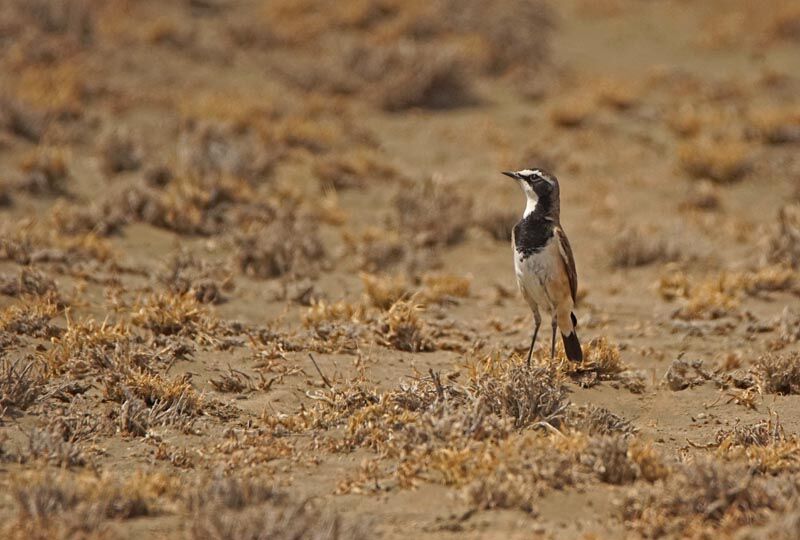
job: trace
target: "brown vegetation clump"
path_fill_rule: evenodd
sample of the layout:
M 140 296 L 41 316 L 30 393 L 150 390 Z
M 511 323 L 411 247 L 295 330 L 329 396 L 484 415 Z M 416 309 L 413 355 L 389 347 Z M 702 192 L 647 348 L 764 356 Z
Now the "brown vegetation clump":
M 422 276 L 422 281 L 423 285 L 422 296 L 426 302 L 439 303 L 453 302 L 458 298 L 465 298 L 469 296 L 470 292 L 471 279 L 469 277 L 440 273 L 428 273 Z
M 23 298 L 21 303 L 11 305 L 0 311 L 0 331 L 40 338 L 46 338 L 55 337 L 61 334 L 62 330 L 50 322 L 62 309 L 56 296 L 52 293 L 48 293 L 42 296 L 27 296 Z
M 641 485 L 632 489 L 620 505 L 621 516 L 630 527 L 647 537 L 679 536 L 683 537 L 702 538 L 733 531 L 744 525 L 764 523 L 775 512 L 785 511 L 794 506 L 794 501 L 790 494 L 798 489 L 791 478 L 757 476 L 751 471 L 739 464 L 722 464 L 711 459 L 698 459 L 693 462 L 675 467 L 671 474 L 664 479 L 652 485 Z
M 106 135 L 100 145 L 100 158 L 104 172 L 109 175 L 113 175 L 128 171 L 135 171 L 141 166 L 142 160 L 142 151 L 140 147 L 130 134 L 124 131 L 114 130 Z
M 382 310 L 387 310 L 400 300 L 405 299 L 409 296 L 409 285 L 404 275 L 400 274 L 392 276 L 381 276 L 365 273 L 361 273 L 360 277 L 368 300 L 372 305 Z
M 56 149 L 41 149 L 25 157 L 20 166 L 23 176 L 20 185 L 22 189 L 34 194 L 56 195 L 65 193 L 67 189 L 67 181 L 69 177 L 67 161 L 64 151 Z
M 500 241 L 511 241 L 512 233 L 514 227 L 520 218 L 520 213 L 518 209 L 512 208 L 500 208 L 493 206 L 483 206 L 478 213 L 477 220 L 478 226 L 485 231 L 494 239 Z
M 31 267 L 22 267 L 17 276 L 7 275 L 0 275 L 0 293 L 8 296 L 17 297 L 28 295 L 42 296 L 48 294 L 53 294 L 57 295 L 57 286 L 53 280 L 41 272 Z
M 730 183 L 738 180 L 750 170 L 752 163 L 752 151 L 746 143 L 739 141 L 721 141 L 696 140 L 681 144 L 678 150 L 678 158 L 683 169 L 693 177 L 698 178 L 706 178 L 719 183 Z
M 209 313 L 207 307 L 199 303 L 195 296 L 190 294 L 184 294 L 158 293 L 142 298 L 134 308 L 132 319 L 133 323 L 161 335 L 182 335 L 192 337 L 203 337 L 213 333 L 216 323 Z
M 367 272 L 375 272 L 387 269 L 401 262 L 406 258 L 408 247 L 401 235 L 396 230 L 386 230 L 375 228 L 369 228 L 359 234 L 355 234 L 345 231 L 343 237 L 347 249 L 355 258 L 357 267 Z
M 242 272 L 249 276 L 262 279 L 268 279 L 286 276 L 297 277 L 312 275 L 319 270 L 326 258 L 325 246 L 319 237 L 317 224 L 309 220 L 298 218 L 287 218 L 277 220 L 265 226 L 253 228 L 237 238 L 237 263 Z
M 471 221 L 471 213 L 474 203 L 471 197 L 460 194 L 453 183 L 444 182 L 441 178 L 431 178 L 402 189 L 394 197 L 394 205 L 396 209 L 399 229 L 410 234 L 416 244 L 424 246 L 445 246 L 457 244 L 462 240 Z
M 631 422 L 603 407 L 599 407 L 592 404 L 575 408 L 574 406 L 569 410 L 568 424 L 572 427 L 590 435 L 603 435 L 620 434 L 626 436 L 630 436 L 636 433 L 637 429 Z
M 763 391 L 769 394 L 776 394 L 787 395 L 800 393 L 800 353 L 796 351 L 784 353 L 769 353 L 761 356 L 754 363 L 752 370 Z
M 768 262 L 787 265 L 795 269 L 800 268 L 800 203 L 795 203 L 781 207 L 778 216 L 778 229 L 770 236 L 766 255 Z
M 381 343 L 388 347 L 404 351 L 412 352 L 435 351 L 435 344 L 431 337 L 426 323 L 420 316 L 422 307 L 412 302 L 413 298 L 407 301 L 399 300 L 380 316 L 376 326 L 375 331 Z
M 681 254 L 677 247 L 673 245 L 660 234 L 648 232 L 644 230 L 635 228 L 627 228 L 617 235 L 609 248 L 612 266 L 619 268 L 627 268 L 644 266 L 655 263 L 663 263 L 675 261 L 681 258 Z
M 750 114 L 750 118 L 751 128 L 754 134 L 770 144 L 779 144 L 790 143 L 800 141 L 800 108 L 796 107 L 773 107 L 754 110 Z
M 560 426 L 565 419 L 569 403 L 567 397 L 563 379 L 555 370 L 547 367 L 535 366 L 529 367 L 520 361 L 500 367 L 492 368 L 477 375 L 471 383 L 471 391 L 490 411 L 499 416 L 513 418 L 517 428 L 538 424 L 546 424 L 554 428 Z
M 381 156 L 374 151 L 366 149 L 357 149 L 341 154 L 332 154 L 323 156 L 315 160 L 313 168 L 314 175 L 324 184 L 332 186 L 337 190 L 366 187 L 395 179 L 399 173 L 395 168 L 385 162 L 386 158 Z
M 9 410 L 21 411 L 35 403 L 44 390 L 46 379 L 40 365 L 33 361 L 22 362 L 3 357 L 0 361 L 0 419 Z
M 682 390 L 697 385 L 702 384 L 712 378 L 711 374 L 704 369 L 702 360 L 693 360 L 677 359 L 672 362 L 665 375 L 665 381 L 669 389 L 675 391 Z
M 309 501 L 297 502 L 271 487 L 250 479 L 216 478 L 206 484 L 197 487 L 187 495 L 187 504 L 192 516 L 187 528 L 188 539 L 216 538 L 222 540 L 257 540 L 263 538 L 280 540 L 287 539 L 312 538 L 322 540 L 364 539 L 370 537 L 364 524 L 345 522 L 340 516 Z
M 45 470 L 14 476 L 11 480 L 10 491 L 16 512 L 13 518 L 4 524 L 0 530 L 6 539 L 43 538 L 109 538 L 111 532 L 105 521 L 111 519 L 126 519 L 155 514 L 159 506 L 158 493 L 166 491 L 176 491 L 176 486 L 168 486 L 164 478 L 158 475 L 136 475 L 123 479 L 113 477 L 107 474 L 55 472 Z

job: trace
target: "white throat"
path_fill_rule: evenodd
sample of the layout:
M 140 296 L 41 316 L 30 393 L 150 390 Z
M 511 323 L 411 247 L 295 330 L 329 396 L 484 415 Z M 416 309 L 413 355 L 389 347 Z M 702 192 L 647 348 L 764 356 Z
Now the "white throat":
M 538 196 L 534 193 L 526 193 L 526 206 L 524 212 L 523 217 L 527 217 L 530 214 L 535 211 L 538 203 Z

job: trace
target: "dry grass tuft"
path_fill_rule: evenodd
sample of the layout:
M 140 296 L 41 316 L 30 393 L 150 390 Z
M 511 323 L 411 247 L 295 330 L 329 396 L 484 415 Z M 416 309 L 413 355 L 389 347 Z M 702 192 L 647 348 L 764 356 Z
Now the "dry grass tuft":
M 25 460 L 42 460 L 48 463 L 64 468 L 82 466 L 87 463 L 86 457 L 80 447 L 72 441 L 64 440 L 61 434 L 46 430 L 33 429 L 30 433 L 26 433 L 28 444 L 24 457 Z
M 419 316 L 423 306 L 415 304 L 413 298 L 407 301 L 401 299 L 391 306 L 389 310 L 381 315 L 377 323 L 375 330 L 379 340 L 385 346 L 404 351 L 412 352 L 435 351 L 435 345 L 425 321 Z
M 759 109 L 750 112 L 750 118 L 751 128 L 754 134 L 769 144 L 778 144 L 791 143 L 800 141 L 800 108 L 796 107 L 771 107 Z
M 320 269 L 320 265 L 326 258 L 326 250 L 318 234 L 318 227 L 313 221 L 302 219 L 278 219 L 271 224 L 253 229 L 237 237 L 237 263 L 242 272 L 251 277 L 267 279 L 285 276 L 300 277 L 311 275 Z
M 696 360 L 690 361 L 682 359 L 677 359 L 672 362 L 665 375 L 665 381 L 670 390 L 676 391 L 685 389 L 705 382 L 712 379 L 712 375 L 704 369 L 702 360 Z
M 187 530 L 187 537 L 193 539 L 215 538 L 222 540 L 271 538 L 276 540 L 287 539 L 312 538 L 322 540 L 361 539 L 370 537 L 364 524 L 347 523 L 335 513 L 310 502 L 296 502 L 269 486 L 253 480 L 229 478 L 216 478 L 206 484 L 198 487 L 188 495 L 188 505 L 192 515 Z
M 769 263 L 788 265 L 792 268 L 796 269 L 800 268 L 800 202 L 781 207 L 778 216 L 778 228 L 769 238 L 766 257 Z
M 627 228 L 617 235 L 609 248 L 612 267 L 618 268 L 628 268 L 644 266 L 656 263 L 665 263 L 679 260 L 681 256 L 680 250 L 658 233 L 651 233 L 639 228 Z
M 59 336 L 63 330 L 51 324 L 51 320 L 61 312 L 62 308 L 58 299 L 53 293 L 48 293 L 42 296 L 24 296 L 21 303 L 13 304 L 0 311 L 0 331 L 40 338 L 44 339 Z
M 58 296 L 57 286 L 53 280 L 41 272 L 31 267 L 22 267 L 17 276 L 4 275 L 0 275 L 0 293 L 8 296 L 17 297 L 28 295 L 40 296 L 50 294 Z
M 494 239 L 500 241 L 510 241 L 513 229 L 520 218 L 520 214 L 518 209 L 510 208 L 501 208 L 491 205 L 482 205 L 482 208 L 478 211 L 477 222 L 478 226 L 489 234 Z
M 627 370 L 628 366 L 622 361 L 619 348 L 616 344 L 611 343 L 605 336 L 594 338 L 584 347 L 584 361 L 581 367 L 595 371 L 603 378 L 613 377 Z
M 681 144 L 678 150 L 678 157 L 680 165 L 687 173 L 696 178 L 706 178 L 719 183 L 730 183 L 738 180 L 748 172 L 752 165 L 752 150 L 746 143 L 739 141 L 720 141 L 697 140 Z
M 2 418 L 9 409 L 21 411 L 35 403 L 44 390 L 46 378 L 38 363 L 31 361 L 24 363 L 20 361 L 12 361 L 5 357 L 0 360 L 0 418 Z
M 142 151 L 139 145 L 127 131 L 115 130 L 106 135 L 104 139 L 100 142 L 100 157 L 103 171 L 108 175 L 113 175 L 124 172 L 138 170 L 142 163 Z
M 365 273 L 361 273 L 360 275 L 366 296 L 370 304 L 382 310 L 388 310 L 396 303 L 401 300 L 407 299 L 410 294 L 409 285 L 404 275 L 400 274 L 392 276 L 381 276 Z
M 406 258 L 408 247 L 405 241 L 397 231 L 374 228 L 369 228 L 360 234 L 355 234 L 345 231 L 343 237 L 348 252 L 353 255 L 357 267 L 367 272 L 375 272 L 387 269 L 401 262 Z
M 194 294 L 175 294 L 162 292 L 149 295 L 138 301 L 134 308 L 131 321 L 135 324 L 161 335 L 181 335 L 191 337 L 203 337 L 214 333 L 216 326 L 216 322 L 209 312 L 207 307 L 199 302 Z
M 500 416 L 513 418 L 516 428 L 542 424 L 557 427 L 564 421 L 569 403 L 567 397 L 563 378 L 554 370 L 548 367 L 533 366 L 529 367 L 522 361 L 495 368 L 477 375 L 471 382 L 471 391 L 487 408 L 491 412 Z
M 399 229 L 410 233 L 416 244 L 426 246 L 447 246 L 457 244 L 462 240 L 471 221 L 471 214 L 474 202 L 472 198 L 461 195 L 454 185 L 439 178 L 430 178 L 412 186 L 401 189 L 393 199 L 397 214 Z
M 457 298 L 465 298 L 469 296 L 470 292 L 471 278 L 449 274 L 435 273 L 429 273 L 422 276 L 422 282 L 424 286 L 422 293 L 422 297 L 426 302 L 437 303 L 452 302 Z
M 636 427 L 627 420 L 605 408 L 590 404 L 579 408 L 572 407 L 569 412 L 568 424 L 576 429 L 589 435 L 604 435 L 619 434 L 627 436 L 631 436 L 638 431 Z
M 315 160 L 313 170 L 316 177 L 325 184 L 332 186 L 337 190 L 356 188 L 362 188 L 395 179 L 399 174 L 397 170 L 386 162 L 386 158 L 371 150 L 360 148 L 340 154 L 334 154 L 323 156 Z
M 761 387 L 762 391 L 771 394 L 787 395 L 792 394 L 800 394 L 800 352 L 794 351 L 785 353 L 769 353 L 761 356 L 754 362 L 752 370 Z
M 35 194 L 57 195 L 67 193 L 67 181 L 69 176 L 66 153 L 62 150 L 49 148 L 44 148 L 27 155 L 20 164 L 20 168 L 23 174 L 20 187 L 29 192 Z
M 678 536 L 683 537 L 704 538 L 732 532 L 741 526 L 765 523 L 774 513 L 787 510 L 795 504 L 790 494 L 797 491 L 794 481 L 784 477 L 775 478 L 759 476 L 739 464 L 728 465 L 706 458 L 676 467 L 667 478 L 650 486 L 638 486 L 630 491 L 620 506 L 621 516 L 630 527 L 646 537 Z

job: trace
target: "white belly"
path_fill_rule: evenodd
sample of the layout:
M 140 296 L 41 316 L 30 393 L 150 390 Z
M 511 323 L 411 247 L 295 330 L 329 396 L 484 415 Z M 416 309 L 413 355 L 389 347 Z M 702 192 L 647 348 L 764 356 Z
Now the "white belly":
M 559 270 L 557 265 L 561 264 L 556 242 L 551 242 L 541 251 L 531 255 L 524 259 L 520 253 L 514 250 L 515 270 L 518 284 L 523 295 L 527 301 L 551 313 L 555 312 L 555 303 L 559 299 L 551 298 L 551 285 L 554 278 L 558 276 Z

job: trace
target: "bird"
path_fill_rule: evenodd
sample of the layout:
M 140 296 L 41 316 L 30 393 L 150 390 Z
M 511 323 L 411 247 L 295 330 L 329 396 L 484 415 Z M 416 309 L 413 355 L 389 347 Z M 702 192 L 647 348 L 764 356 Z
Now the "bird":
M 540 167 L 516 171 L 503 171 L 502 174 L 516 180 L 526 196 L 526 204 L 522 219 L 513 228 L 512 241 L 516 279 L 520 290 L 533 314 L 535 325 L 527 358 L 527 365 L 530 366 L 531 357 L 541 324 L 540 308 L 550 313 L 552 320 L 551 359 L 555 359 L 556 329 L 560 330 L 567 358 L 575 362 L 583 362 L 583 352 L 577 334 L 577 319 L 574 313 L 578 281 L 576 267 L 571 247 L 566 234 L 560 223 L 560 195 L 558 178 Z

